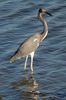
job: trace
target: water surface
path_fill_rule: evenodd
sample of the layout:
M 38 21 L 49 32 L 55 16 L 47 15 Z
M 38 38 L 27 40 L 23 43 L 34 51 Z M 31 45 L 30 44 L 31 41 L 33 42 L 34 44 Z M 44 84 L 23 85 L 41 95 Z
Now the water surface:
M 32 0 L 34 1 L 29 0 L 25 1 L 26 0 L 0 0 L 0 99 L 5 100 L 66 100 L 66 1 L 64 0 Z M 16 61 L 12 64 L 9 63 L 10 55 L 11 57 L 16 50 L 21 42 L 28 37 L 33 34 L 37 32 L 40 33 L 42 30 L 42 25 L 39 20 L 38 22 L 37 13 L 39 8 L 44 8 L 48 11 L 54 16 L 52 17 L 51 17 L 47 15 L 43 15 L 43 16 L 46 20 L 48 24 L 49 30 L 48 36 L 42 42 L 36 52 L 34 58 L 34 73 L 32 74 L 30 70 L 30 59 L 28 59 L 27 71 L 25 72 L 24 73 L 23 67 L 25 59 L 26 58 L 23 58 L 19 60 Z

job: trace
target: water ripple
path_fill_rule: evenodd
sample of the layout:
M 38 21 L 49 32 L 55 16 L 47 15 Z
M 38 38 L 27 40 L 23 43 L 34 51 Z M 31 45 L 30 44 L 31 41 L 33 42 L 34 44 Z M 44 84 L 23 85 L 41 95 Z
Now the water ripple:
M 0 0 L 0 59 L 0 99 L 9 100 L 17 100 L 21 99 L 30 100 L 66 100 L 66 57 L 66 14 L 66 1 L 60 0 L 54 0 L 49 2 L 49 0 L 35 0 L 31 1 L 31 0 L 26 1 L 22 0 L 9 0 L 3 1 L 5 0 Z M 37 32 L 40 33 L 42 30 L 42 25 L 39 21 L 37 17 L 37 12 L 39 8 L 44 8 L 54 16 L 50 17 L 47 15 L 42 16 L 46 19 L 49 29 L 48 35 L 44 41 L 43 40 L 36 52 L 34 58 L 34 74 L 31 73 L 30 68 L 30 59 L 28 59 L 27 71 L 26 74 L 23 70 L 23 67 L 25 58 L 16 61 L 12 64 L 9 63 L 10 56 L 15 52 L 21 42 L 28 37 L 33 34 Z

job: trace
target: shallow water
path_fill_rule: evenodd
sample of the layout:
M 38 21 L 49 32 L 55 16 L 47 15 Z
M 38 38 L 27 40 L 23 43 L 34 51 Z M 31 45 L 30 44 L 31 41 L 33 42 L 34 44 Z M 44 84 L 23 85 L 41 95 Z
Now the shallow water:
M 66 1 L 64 0 L 32 0 L 34 1 L 28 0 L 27 1 L 21 0 L 0 0 L 0 99 L 5 100 L 66 100 Z M 30 65 L 30 59 L 28 59 L 27 71 L 25 72 L 24 73 L 23 67 L 25 58 L 23 58 L 14 62 L 15 63 L 10 64 L 9 61 L 10 58 L 16 50 L 21 42 L 28 37 L 33 34 L 37 32 L 39 32 L 39 34 L 42 30 L 42 25 L 39 20 L 38 22 L 37 13 L 39 8 L 44 8 L 48 11 L 54 16 L 52 17 L 51 17 L 47 15 L 43 16 L 46 20 L 48 24 L 49 30 L 48 36 L 42 42 L 36 52 L 34 58 L 34 72 L 33 74 L 31 73 L 29 65 Z

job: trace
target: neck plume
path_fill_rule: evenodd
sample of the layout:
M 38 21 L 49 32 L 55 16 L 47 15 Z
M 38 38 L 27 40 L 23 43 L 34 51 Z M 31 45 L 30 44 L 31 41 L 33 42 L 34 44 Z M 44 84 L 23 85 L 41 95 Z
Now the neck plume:
M 42 33 L 40 33 L 40 41 L 42 41 L 47 35 L 48 31 L 48 27 L 47 22 L 43 19 L 42 14 L 43 13 L 38 13 L 38 17 L 39 19 L 42 23 L 44 28 L 43 29 Z

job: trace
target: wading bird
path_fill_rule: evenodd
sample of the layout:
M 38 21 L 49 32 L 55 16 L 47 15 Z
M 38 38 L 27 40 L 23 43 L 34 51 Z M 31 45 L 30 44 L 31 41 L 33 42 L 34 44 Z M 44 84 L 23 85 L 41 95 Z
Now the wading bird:
M 47 35 L 48 31 L 48 26 L 46 21 L 45 20 L 44 18 L 43 20 L 42 14 L 45 13 L 51 16 L 53 16 L 44 9 L 42 8 L 40 9 L 39 9 L 38 13 L 38 17 L 39 19 L 42 23 L 44 27 L 43 31 L 39 34 L 37 33 L 34 34 L 27 39 L 23 42 L 21 44 L 13 56 L 11 57 L 10 62 L 11 63 L 15 61 L 16 59 L 20 59 L 21 57 L 26 56 L 26 58 L 24 66 L 24 70 L 26 70 L 26 66 L 28 57 L 30 54 L 31 58 L 31 63 L 30 68 L 31 66 L 31 71 L 33 71 L 33 60 L 34 54 L 40 43 Z

